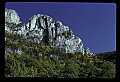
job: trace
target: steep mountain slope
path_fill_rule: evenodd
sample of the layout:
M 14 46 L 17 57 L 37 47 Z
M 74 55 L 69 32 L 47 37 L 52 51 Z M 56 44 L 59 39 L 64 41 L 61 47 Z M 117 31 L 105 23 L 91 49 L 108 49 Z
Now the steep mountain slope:
M 39 77 L 46 78 L 44 77 L 51 78 L 114 78 L 116 73 L 115 68 L 115 63 L 107 61 L 103 59 L 103 60 L 96 56 L 98 55 L 92 55 L 91 50 L 90 52 L 89 48 L 84 51 L 83 44 L 82 40 L 78 37 L 74 36 L 72 31 L 69 27 L 65 26 L 59 21 L 55 21 L 50 17 L 46 15 L 39 14 L 35 15 L 30 18 L 28 23 L 26 24 L 20 21 L 20 18 L 17 13 L 13 10 L 9 9 L 5 9 L 5 71 L 5 77 Z
M 50 16 L 39 14 L 35 15 L 30 18 L 28 23 L 26 24 L 24 24 L 24 23 L 20 21 L 20 18 L 15 10 L 7 9 L 6 7 L 5 12 L 5 31 L 9 33 L 18 34 L 25 36 L 26 39 L 27 37 L 27 41 L 37 42 L 37 43 L 41 44 L 55 48 L 59 48 L 61 50 L 65 50 L 66 52 L 67 53 L 80 52 L 84 53 L 84 49 L 82 40 L 78 37 L 75 36 L 72 31 L 68 26 L 64 26 L 60 21 L 56 20 L 56 21 L 51 18 Z M 89 54 L 93 54 L 89 51 L 88 49 L 89 53 Z M 30 38 L 33 37 L 34 37 L 34 39 Z

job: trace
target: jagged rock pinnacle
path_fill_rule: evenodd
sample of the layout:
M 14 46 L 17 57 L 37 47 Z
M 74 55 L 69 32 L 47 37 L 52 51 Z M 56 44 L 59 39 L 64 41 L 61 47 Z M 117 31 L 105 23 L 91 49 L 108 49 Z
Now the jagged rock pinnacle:
M 40 37 L 35 39 L 35 42 L 39 42 L 37 43 L 42 44 L 41 42 L 44 42 L 45 45 L 48 45 L 52 47 L 61 49 L 65 49 L 66 53 L 79 52 L 85 53 L 84 52 L 83 43 L 81 39 L 80 38 L 75 36 L 72 31 L 69 27 L 62 24 L 63 23 L 57 20 L 53 20 L 53 18 L 49 16 L 40 14 L 35 15 L 30 18 L 27 24 L 24 24 L 20 22 L 20 18 L 15 10 L 7 9 L 6 7 L 5 12 L 5 29 L 6 27 L 5 31 L 12 33 L 22 34 L 26 36 L 27 37 L 31 37 L 35 36 Z M 8 23 L 13 23 L 17 24 L 17 31 L 14 31 L 10 29 Z
M 20 21 L 20 17 L 19 17 L 17 12 L 14 10 L 9 9 L 5 8 L 5 22 L 12 23 L 16 23 L 17 25 Z

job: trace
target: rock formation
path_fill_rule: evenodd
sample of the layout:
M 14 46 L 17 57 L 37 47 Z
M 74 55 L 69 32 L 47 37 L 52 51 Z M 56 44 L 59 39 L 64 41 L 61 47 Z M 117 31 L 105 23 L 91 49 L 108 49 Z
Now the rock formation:
M 30 39 L 28 39 L 29 41 L 33 41 L 33 40 L 29 38 L 32 37 L 36 36 L 38 38 L 34 39 L 34 43 L 35 42 L 39 42 L 37 43 L 45 45 L 52 47 L 57 48 L 59 48 L 60 50 L 63 49 L 67 52 L 66 53 L 80 52 L 84 53 L 83 43 L 81 39 L 80 38 L 75 36 L 72 31 L 69 27 L 62 24 L 63 23 L 57 20 L 53 20 L 53 18 L 49 16 L 40 14 L 35 15 L 30 18 L 27 24 L 24 24 L 24 23 L 20 21 L 20 18 L 15 10 L 13 10 L 5 8 L 5 31 L 11 33 L 18 34 L 22 34 L 26 37 Z

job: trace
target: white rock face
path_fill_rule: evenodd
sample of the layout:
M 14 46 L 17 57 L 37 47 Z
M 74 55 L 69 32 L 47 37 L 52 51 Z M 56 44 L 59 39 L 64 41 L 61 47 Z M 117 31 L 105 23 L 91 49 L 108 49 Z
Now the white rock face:
M 28 41 L 36 42 L 40 44 L 42 44 L 41 41 L 45 41 L 49 43 L 50 46 L 56 48 L 65 49 L 66 53 L 80 52 L 84 53 L 84 49 L 82 40 L 78 37 L 75 36 L 72 31 L 69 27 L 62 24 L 62 22 L 53 20 L 54 19 L 49 16 L 40 14 L 36 14 L 38 15 L 35 15 L 31 17 L 26 25 L 25 24 L 21 24 L 23 25 L 17 27 L 16 30 L 17 31 L 11 31 L 11 30 L 7 24 L 8 23 L 5 23 L 5 31 L 9 32 L 10 33 L 23 34 L 27 37 L 32 37 L 37 36 L 40 38 L 36 38 L 32 40 L 33 39 L 28 39 Z M 5 9 L 5 22 L 11 23 L 13 23 L 17 24 L 17 25 L 21 23 L 20 20 L 20 18 L 15 10 L 7 9 Z M 89 49 L 88 52 L 89 54 Z
M 86 50 L 86 54 L 90 55 L 94 55 L 93 54 L 89 49 L 88 47 Z
M 5 31 L 11 33 L 12 33 L 11 29 L 5 24 Z
M 22 34 L 27 35 L 25 34 L 29 31 L 26 30 L 26 25 L 20 21 L 20 18 L 18 14 L 15 10 L 5 8 L 5 31 L 11 33 L 18 34 Z M 11 28 L 15 26 L 17 28 L 14 28 L 14 30 Z
M 51 47 L 60 48 L 61 48 L 65 49 L 66 53 L 71 53 L 77 51 L 75 52 L 80 52 L 84 53 L 84 50 L 82 41 L 79 37 L 75 37 L 75 35 L 73 35 L 73 33 L 71 29 L 67 26 L 65 26 L 61 23 L 63 22 L 53 20 L 50 16 L 40 14 L 36 14 L 38 15 L 35 15 L 30 18 L 28 23 L 27 24 L 27 28 L 29 28 L 29 31 L 35 31 L 35 30 L 39 31 L 38 34 L 39 32 L 38 36 L 39 34 L 42 38 L 43 39 L 39 39 L 42 41 L 45 37 L 44 38 L 45 34 L 44 36 L 46 29 L 48 32 L 49 42 Z M 48 29 L 47 29 L 45 21 L 45 17 L 46 18 L 46 22 L 47 22 Z M 68 33 L 69 35 L 66 34 Z
M 14 10 L 9 9 L 5 8 L 5 22 L 11 23 L 15 23 L 18 24 L 20 20 L 20 17 L 19 17 L 17 12 Z

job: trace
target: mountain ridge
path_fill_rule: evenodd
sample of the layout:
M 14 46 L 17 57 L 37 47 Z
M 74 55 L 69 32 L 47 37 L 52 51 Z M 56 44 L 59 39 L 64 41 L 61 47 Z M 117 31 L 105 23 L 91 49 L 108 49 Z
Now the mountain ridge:
M 44 45 L 48 45 L 52 47 L 61 49 L 65 49 L 66 53 L 80 52 L 85 53 L 84 51 L 85 51 L 84 47 L 83 46 L 83 42 L 80 38 L 75 36 L 72 31 L 68 26 L 64 26 L 61 22 L 57 20 L 53 20 L 53 18 L 47 15 L 37 14 L 32 16 L 29 20 L 27 24 L 26 24 L 21 21 L 20 22 L 20 18 L 18 14 L 15 10 L 5 8 L 5 31 L 10 33 L 19 34 L 21 35 L 22 34 L 26 36 L 27 37 L 34 37 L 34 36 L 38 37 L 35 42 L 41 43 L 43 40 L 44 44 Z M 86 50 L 88 54 L 92 55 L 93 54 L 89 49 L 88 47 Z M 10 27 L 12 26 L 12 31 Z M 14 25 L 14 29 L 13 27 Z
M 80 50 L 82 49 L 78 48 L 79 43 L 83 48 L 83 43 L 81 39 L 79 37 L 75 37 L 71 29 L 67 26 L 67 32 L 63 32 L 66 30 L 64 25 L 58 21 L 53 20 L 54 24 L 49 22 L 47 17 L 43 17 L 45 18 L 43 20 L 41 15 L 41 18 L 34 16 L 34 20 L 30 19 L 29 23 L 28 21 L 28 26 L 24 23 L 20 21 L 19 17 L 17 16 L 13 16 L 18 14 L 14 13 L 10 13 L 13 12 L 11 9 L 9 13 L 6 12 L 6 18 L 8 17 L 8 22 L 6 19 L 5 23 L 5 70 L 4 68 L 5 74 L 4 72 L 5 77 L 31 77 L 52 78 L 115 78 L 116 70 L 115 72 L 116 65 L 115 61 L 116 53 L 112 54 L 113 53 L 107 53 L 105 57 L 102 55 L 93 55 L 89 49 L 83 50 L 83 54 Z M 67 51 L 67 50 L 71 50 L 76 49 L 74 52 Z M 74 44 L 71 44 L 70 41 L 72 42 L 72 40 Z M 71 45 L 72 46 L 74 47 L 70 49 Z M 50 24 L 54 26 L 49 26 Z M 59 37 L 61 38 L 59 40 L 58 36 Z M 79 42 L 74 42 L 74 41 L 78 41 Z M 110 58 L 113 57 L 115 57 L 114 58 Z

